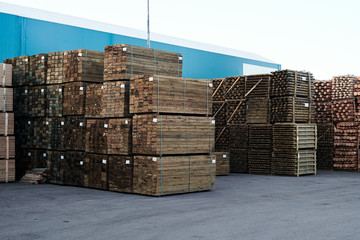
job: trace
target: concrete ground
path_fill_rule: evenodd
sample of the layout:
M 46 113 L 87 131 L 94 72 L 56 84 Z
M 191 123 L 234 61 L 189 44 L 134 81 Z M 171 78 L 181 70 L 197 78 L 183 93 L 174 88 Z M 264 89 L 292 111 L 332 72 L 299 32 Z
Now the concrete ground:
M 0 239 L 107 239 L 134 239 L 138 240 L 147 239 L 207 239 L 292 239 L 320 239 L 333 240 L 360 239 L 360 174 L 322 171 L 316 176 L 307 176 L 298 178 L 236 174 L 216 178 L 216 191 L 170 196 L 160 198 L 126 194 L 74 187 L 51 185 L 25 185 L 17 183 L 0 184 Z

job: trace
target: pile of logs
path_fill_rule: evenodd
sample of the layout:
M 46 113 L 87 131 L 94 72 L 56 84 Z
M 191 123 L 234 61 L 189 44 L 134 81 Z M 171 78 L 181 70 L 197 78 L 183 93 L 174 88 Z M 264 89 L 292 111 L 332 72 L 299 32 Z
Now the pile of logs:
M 317 126 L 317 134 L 318 138 L 317 145 L 317 168 L 323 170 L 332 170 L 333 168 L 334 143 L 334 139 L 335 129 L 334 125 L 331 123 L 318 123 Z
M 314 102 L 315 118 L 315 122 L 318 123 L 331 123 L 332 121 L 332 81 L 316 81 L 314 82 L 315 88 Z

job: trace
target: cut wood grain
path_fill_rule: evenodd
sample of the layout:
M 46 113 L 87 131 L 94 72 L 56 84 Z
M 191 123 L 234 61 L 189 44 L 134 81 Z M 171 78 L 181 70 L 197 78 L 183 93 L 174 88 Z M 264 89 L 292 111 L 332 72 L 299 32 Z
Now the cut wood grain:
M 13 86 L 25 86 L 29 84 L 29 56 L 20 56 L 13 58 L 4 60 L 4 63 L 13 65 L 12 66 L 12 70 Z
M 46 117 L 47 101 L 46 95 L 47 91 L 47 87 L 45 86 L 31 86 L 33 87 L 29 87 L 29 104 L 28 106 L 29 116 L 34 117 Z
M 332 80 L 332 100 L 351 99 L 353 99 L 355 95 L 354 90 L 356 89 L 354 88 L 355 82 L 355 76 L 351 75 L 345 75 L 343 76 L 334 76 Z
M 0 63 L 0 86 L 5 87 L 11 87 L 12 85 L 12 64 L 10 64 Z
M 313 101 L 307 98 L 301 97 L 277 97 L 270 100 L 270 108 L 271 120 L 270 118 L 271 123 L 291 122 L 296 123 L 309 123 L 313 121 L 314 115 Z
M 90 84 L 87 86 L 86 93 L 85 114 L 86 119 L 87 118 L 101 118 L 101 112 L 102 112 L 104 108 L 103 99 L 104 95 L 103 90 L 103 85 L 99 84 Z
M 6 183 L 15 181 L 15 160 L 13 159 L 9 159 L 7 160 L 0 160 L 0 183 Z
M 48 85 L 53 84 L 59 84 L 63 83 L 63 77 L 64 71 L 63 73 L 64 53 L 66 52 L 61 51 L 60 52 L 56 52 L 48 53 L 47 70 L 47 80 L 46 82 Z
M 64 84 L 63 91 L 63 114 L 64 116 L 77 115 L 85 115 L 86 92 L 86 90 L 88 83 L 80 82 L 74 82 L 70 83 Z
M 227 152 L 214 152 L 213 155 L 213 159 L 217 160 L 216 161 L 216 176 L 223 175 L 221 176 L 228 175 L 230 171 L 230 165 L 229 158 L 230 160 L 229 153 Z
M 47 74 L 47 58 L 48 58 L 47 54 L 38 54 L 29 57 L 29 84 L 30 86 L 37 85 L 44 85 L 46 84 Z
M 247 108 L 246 111 L 246 123 L 251 124 L 266 124 L 270 123 L 270 102 L 269 98 L 251 98 L 246 101 Z
M 109 175 L 108 173 L 109 181 L 109 190 L 112 191 L 130 193 L 134 192 L 133 191 L 133 176 L 134 160 L 133 156 L 132 156 L 109 155 Z
M 102 106 L 101 117 L 114 117 L 118 118 L 123 117 L 127 117 L 131 116 L 129 110 L 129 103 L 130 81 L 112 81 L 110 82 L 104 82 L 102 92 L 103 92 L 102 99 Z
M 65 160 L 66 152 L 64 151 L 53 151 L 49 150 L 51 151 L 47 151 L 48 156 L 47 169 L 48 179 L 50 183 L 57 184 L 64 184 L 64 182 Z
M 47 116 L 52 117 L 62 117 L 63 115 L 63 86 L 60 84 L 56 85 L 48 85 L 47 87 L 46 100 L 47 98 L 46 108 L 47 106 L 46 112 Z
M 108 155 L 94 154 L 86 153 L 84 159 L 84 186 L 86 187 L 105 190 L 108 190 L 108 184 L 109 186 L 108 179 L 108 174 L 109 168 Z
M 85 151 L 85 147 L 86 127 L 86 121 L 84 117 L 82 116 L 68 116 L 67 118 L 66 116 L 65 129 L 65 136 L 66 136 L 65 140 L 65 144 L 66 150 Z
M 245 124 L 241 124 L 239 125 L 228 125 L 229 129 L 229 145 L 230 149 L 247 149 L 249 145 L 249 125 Z

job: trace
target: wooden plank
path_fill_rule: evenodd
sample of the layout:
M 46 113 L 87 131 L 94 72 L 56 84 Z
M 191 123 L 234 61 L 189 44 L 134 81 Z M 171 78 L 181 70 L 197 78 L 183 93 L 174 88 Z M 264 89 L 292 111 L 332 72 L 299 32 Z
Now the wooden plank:
M 20 56 L 13 58 L 4 60 L 4 63 L 13 65 L 12 66 L 12 76 L 13 86 L 27 86 L 29 83 L 29 56 Z
M 14 113 L 0 113 L 0 135 L 8 136 L 9 135 L 14 135 L 14 123 L 15 125 L 14 118 Z
M 3 87 L 11 87 L 12 85 L 12 64 L 10 64 L 0 63 L 0 86 Z
M 10 159 L 8 160 L 0 160 L 0 183 L 6 183 L 15 181 L 15 161 L 14 159 Z
M 15 136 L 0 136 L 0 159 L 14 159 L 15 157 Z
M 48 53 L 47 70 L 47 78 L 46 82 L 48 85 L 53 84 L 62 84 L 63 82 L 63 74 L 64 74 L 63 70 L 64 58 L 64 53 L 66 52 L 61 51 L 60 52 L 56 52 Z
M 355 87 L 354 89 L 355 83 L 355 79 L 356 77 L 352 75 L 344 75 L 342 76 L 334 76 L 332 80 L 332 99 L 334 100 L 349 99 L 353 99 L 355 95 L 354 93 Z
M 47 61 L 48 57 L 47 54 L 38 54 L 29 57 L 29 84 L 30 86 L 39 85 L 44 85 L 46 84 L 47 74 Z
M 134 192 L 133 191 L 133 176 L 134 160 L 133 156 L 132 156 L 109 155 L 109 175 L 108 173 L 109 181 L 109 190 L 112 191 L 130 193 Z
M 217 176 L 221 176 L 228 175 L 230 172 L 230 165 L 229 158 L 230 160 L 229 153 L 227 152 L 214 152 L 213 155 L 213 159 L 217 160 L 216 161 L 216 174 Z
M 29 116 L 34 117 L 44 117 L 46 116 L 47 102 L 47 95 L 46 97 L 47 91 L 47 87 L 45 86 L 31 86 L 33 87 L 29 87 L 29 107 L 28 105 Z
M 113 81 L 109 82 L 104 82 L 103 86 L 102 105 L 101 117 L 112 117 L 116 118 L 125 117 L 130 117 L 129 103 L 130 87 L 130 81 Z
M 247 98 L 251 99 L 254 98 L 269 98 L 270 96 L 270 85 L 271 75 L 269 74 L 256 74 L 254 75 L 250 75 L 246 76 L 246 88 L 245 93 L 250 92 L 247 96 Z M 251 92 L 249 91 L 255 86 L 256 84 L 256 86 Z M 261 80 L 259 84 L 258 82 Z
M 5 112 L 12 112 L 13 110 L 13 89 L 11 88 L 1 88 L 0 86 L 0 111 Z
M 100 118 L 104 107 L 103 100 L 104 95 L 103 90 L 103 85 L 99 84 L 90 84 L 87 86 L 86 93 L 85 116 L 87 118 Z
M 293 151 L 300 149 L 317 149 L 317 135 L 316 124 L 304 124 L 282 123 L 278 123 L 273 125 L 273 145 L 274 149 L 287 149 Z
M 108 155 L 94 154 L 86 153 L 84 159 L 84 186 L 86 187 L 98 189 L 107 190 L 109 189 L 108 174 L 109 168 Z

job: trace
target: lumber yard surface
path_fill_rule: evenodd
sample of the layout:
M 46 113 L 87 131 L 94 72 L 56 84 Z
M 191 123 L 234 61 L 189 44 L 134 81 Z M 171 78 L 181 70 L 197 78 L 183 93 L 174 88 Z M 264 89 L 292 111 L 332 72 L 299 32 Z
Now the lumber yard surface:
M 315 176 L 306 176 L 301 178 L 291 177 L 236 174 L 217 178 L 215 191 L 170 196 L 158 198 L 104 191 L 92 189 L 45 184 L 41 185 L 26 185 L 17 183 L 7 184 L 0 184 L 0 240 L 39 239 L 147 239 L 278 239 L 329 239 L 358 239 L 360 232 L 360 209 L 359 205 L 360 195 L 360 177 L 359 173 L 321 171 Z

